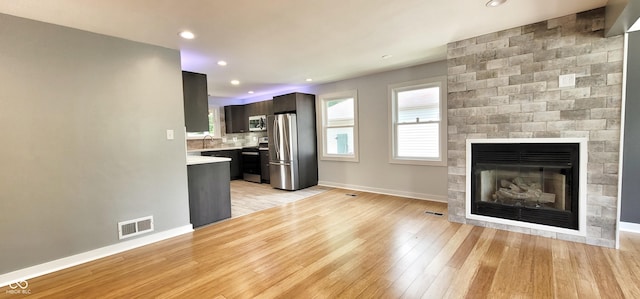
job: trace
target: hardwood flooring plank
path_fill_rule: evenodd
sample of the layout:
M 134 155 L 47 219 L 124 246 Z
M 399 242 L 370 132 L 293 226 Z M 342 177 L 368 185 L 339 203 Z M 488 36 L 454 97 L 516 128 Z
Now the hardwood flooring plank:
M 481 261 L 478 270 L 474 276 L 467 294 L 471 294 L 480 298 L 485 298 L 487 297 L 493 283 L 494 277 L 503 254 L 508 234 L 508 231 L 497 231 L 492 240 L 487 252 Z
M 615 276 L 608 263 L 604 252 L 609 250 L 597 247 L 589 246 L 586 249 L 587 257 L 589 260 L 600 294 L 610 298 L 624 298 L 624 295 L 619 284 L 617 283 Z
M 364 217 L 366 219 L 370 217 L 378 218 L 383 216 L 382 214 L 378 214 L 379 210 L 371 209 L 375 206 L 365 206 L 360 208 L 356 218 L 344 217 L 340 214 L 345 212 L 350 213 L 356 213 L 354 212 L 348 212 L 348 209 L 343 209 L 336 215 L 327 215 L 329 219 L 327 225 L 337 228 L 329 230 L 329 234 L 323 234 L 322 243 L 327 246 L 323 247 L 314 244 L 313 249 L 322 250 L 326 253 L 330 252 L 332 248 L 336 246 L 337 242 L 329 237 L 335 236 L 337 232 L 343 231 L 344 235 L 341 237 L 352 238 L 356 236 L 364 239 L 369 238 L 369 236 L 358 233 L 364 230 L 369 230 L 374 224 L 367 222 L 363 223 L 367 225 L 361 229 L 358 229 L 358 223 L 360 223 L 359 219 Z M 314 251 L 310 251 L 310 249 L 302 249 L 303 252 L 307 254 L 311 253 L 315 255 Z M 287 252 L 280 255 L 284 257 L 291 256 L 291 252 Z M 305 261 L 299 261 L 300 267 L 306 267 Z M 399 202 L 388 202 L 391 204 L 395 204 L 397 208 L 400 208 Z M 296 252 L 293 252 L 293 256 L 296 256 Z
M 466 297 L 469 292 L 469 287 L 475 275 L 478 270 L 483 256 L 485 255 L 491 244 L 491 240 L 496 233 L 496 229 L 484 228 L 478 230 L 474 227 L 470 234 L 460 247 L 463 248 L 470 245 L 468 240 L 475 240 L 475 243 L 471 245 L 472 249 L 459 267 L 453 266 L 452 268 L 458 269 L 453 281 L 445 294 L 444 298 L 461 298 Z M 452 258 L 448 265 L 459 265 L 460 253 L 457 251 Z M 465 252 L 467 249 L 463 249 Z
M 522 246 L 521 247 L 522 241 L 525 235 L 514 233 L 509 233 L 507 244 L 510 244 L 504 248 L 500 261 L 496 270 L 491 288 L 488 294 L 488 298 L 510 298 L 520 287 L 518 278 L 521 274 L 522 270 L 518 264 L 520 263 Z
M 363 243 L 364 243 L 364 239 L 355 239 L 343 246 L 337 248 L 330 253 L 315 261 L 306 267 L 302 267 L 300 271 L 297 271 L 283 280 L 282 280 L 271 286 L 263 292 L 258 294 L 255 298 L 273 298 L 287 290 L 293 285 L 303 280 L 311 274 L 323 267 L 332 261 L 346 254 L 350 251 L 353 250 Z M 314 294 L 307 294 L 309 297 Z M 306 294 L 299 294 L 304 296 Z
M 361 236 L 367 240 L 366 245 L 370 250 L 361 253 L 355 256 L 351 257 L 347 263 L 346 268 L 351 270 L 356 265 L 354 261 L 358 263 L 375 265 L 377 257 L 381 251 L 390 248 L 394 248 L 394 244 L 401 246 L 400 244 L 408 242 L 418 233 L 422 230 L 404 236 L 400 236 L 393 238 L 386 237 L 394 231 L 394 227 L 386 226 L 372 230 L 373 234 L 366 236 Z M 335 265 L 338 267 L 327 269 L 327 276 L 331 275 L 334 277 L 326 282 L 331 285 L 315 283 L 324 280 L 318 279 L 311 279 L 305 283 L 297 286 L 298 289 L 310 289 L 319 292 L 323 289 L 331 287 L 333 291 L 344 289 L 345 285 L 343 280 L 342 287 L 334 287 L 333 284 L 337 283 L 336 278 L 342 277 L 335 274 L 337 270 L 340 273 L 344 273 L 348 270 L 343 269 L 343 265 Z M 414 223 L 414 227 L 420 228 L 425 226 L 427 221 Z M 352 281 L 359 278 L 359 276 L 352 276 Z M 363 271 L 357 271 L 362 274 Z M 291 293 L 295 294 L 296 292 Z
M 535 254 L 533 260 L 533 271 L 532 275 L 533 277 L 531 286 L 533 295 L 536 298 L 555 298 L 553 283 L 555 276 L 554 278 L 552 255 L 550 239 L 542 237 L 535 237 Z
M 404 263 L 397 263 L 393 265 L 392 270 L 393 275 L 388 276 L 388 280 L 392 282 L 383 293 L 389 296 L 396 297 L 407 296 L 408 292 L 413 292 L 418 284 L 423 285 L 431 281 L 423 281 L 425 271 L 433 261 L 442 249 L 442 244 L 451 241 L 448 237 L 454 234 L 454 230 L 446 232 L 446 226 L 438 229 L 444 233 L 436 234 L 437 238 L 430 242 L 422 240 L 411 250 L 408 255 L 403 258 Z M 429 227 L 429 233 L 435 235 L 432 227 Z
M 640 269 L 639 260 L 640 256 L 624 251 L 608 250 L 604 250 L 607 259 L 607 263 L 610 267 L 615 276 L 615 278 L 621 288 L 621 290 L 626 298 L 640 298 Z
M 600 292 L 595 281 L 596 279 L 592 272 L 585 248 L 588 247 L 581 244 L 573 243 L 570 242 L 566 244 L 570 249 L 571 255 L 571 268 L 575 273 L 576 288 L 578 293 L 578 298 L 606 298 Z
M 554 293 L 557 298 L 578 298 L 578 291 L 576 287 L 576 279 L 577 275 L 572 271 L 571 263 L 570 250 L 565 242 L 552 242 L 552 252 L 554 284 L 553 287 Z
M 395 278 L 402 274 L 398 269 L 400 265 L 409 263 L 415 259 L 415 253 L 411 254 L 411 250 L 415 250 L 416 244 L 421 246 L 418 251 L 428 248 L 431 244 L 431 242 L 420 241 L 420 245 L 412 242 L 405 243 L 401 242 L 395 242 L 398 246 L 391 248 L 379 255 L 391 257 L 377 263 L 376 267 L 367 272 L 364 277 L 348 287 L 344 292 L 340 294 L 340 297 L 347 298 L 372 296 L 388 288 Z M 434 237 L 441 237 L 432 233 L 423 237 L 425 239 L 431 239 Z M 429 218 L 425 218 L 423 214 L 422 219 L 432 220 Z M 420 210 L 418 215 L 423 213 Z M 398 241 L 396 237 L 394 240 Z
M 30 298 L 362 298 L 640 298 L 640 235 L 621 233 L 621 250 L 616 250 L 492 229 L 448 222 L 446 217 L 436 217 L 423 213 L 428 210 L 446 213 L 446 204 L 341 189 L 313 190 L 303 193 L 290 193 L 253 183 L 239 182 L 240 186 L 251 184 L 243 191 L 249 201 L 244 209 L 255 208 L 250 215 L 236 217 L 200 228 L 194 232 L 29 280 Z M 19 298 L 24 297 L 8 293 L 6 288 L 0 290 L 0 298 Z M 251 202 L 261 200 L 261 196 L 267 197 L 267 203 Z M 352 192 L 357 197 L 345 196 Z
M 481 233 L 483 232 L 484 228 L 480 227 L 474 227 L 463 243 L 458 247 L 454 255 L 451 259 L 448 264 L 449 267 L 458 268 L 465 262 L 468 256 L 471 252 L 473 248 L 477 243 Z
M 432 242 L 433 246 L 426 250 L 424 256 L 424 260 L 426 264 L 423 268 L 422 272 L 407 289 L 402 296 L 404 298 L 418 298 L 436 292 L 441 293 L 438 287 L 432 289 L 432 283 L 438 282 L 442 283 L 443 278 L 441 272 L 447 270 L 448 272 L 458 272 L 450 270 L 455 268 L 445 266 L 454 254 L 456 250 L 469 234 L 473 227 L 468 225 L 459 225 L 457 226 L 449 226 L 446 232 L 442 234 L 442 238 Z M 443 277 L 449 277 L 447 274 Z M 445 288 L 442 293 L 447 290 Z
M 357 269 L 360 274 L 356 278 L 349 281 L 341 280 L 339 286 L 334 286 L 328 297 L 337 297 L 338 293 L 342 297 L 356 296 L 362 289 L 367 287 L 367 284 L 362 282 L 379 275 L 389 266 L 384 266 L 380 264 L 379 256 L 386 246 L 390 246 L 392 251 L 404 245 L 396 242 L 394 238 L 385 238 L 380 241 L 376 242 L 375 249 L 367 252 L 370 254 L 365 260 Z M 430 237 L 422 239 L 422 242 L 434 244 L 441 242 L 440 240 L 448 239 L 456 231 L 448 226 L 441 226 L 442 222 L 435 224 L 428 223 L 424 229 L 430 231 Z

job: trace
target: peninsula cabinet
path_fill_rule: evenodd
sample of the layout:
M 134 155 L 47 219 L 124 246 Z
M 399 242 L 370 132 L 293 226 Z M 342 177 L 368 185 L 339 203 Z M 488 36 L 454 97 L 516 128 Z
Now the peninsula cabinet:
M 208 103 L 207 79 L 205 74 L 182 71 L 183 91 L 183 100 L 186 132 L 204 132 L 209 131 Z

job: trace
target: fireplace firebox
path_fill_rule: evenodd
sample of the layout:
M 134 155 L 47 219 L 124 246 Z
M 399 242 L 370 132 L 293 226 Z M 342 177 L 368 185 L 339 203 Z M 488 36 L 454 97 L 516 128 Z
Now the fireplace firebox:
M 580 155 L 580 143 L 478 143 L 471 145 L 471 214 L 493 217 L 578 230 Z

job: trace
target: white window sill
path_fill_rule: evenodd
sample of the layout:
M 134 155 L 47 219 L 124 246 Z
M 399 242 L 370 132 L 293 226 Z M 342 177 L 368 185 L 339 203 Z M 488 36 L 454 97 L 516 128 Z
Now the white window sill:
M 331 161 L 350 162 L 359 162 L 359 158 L 358 157 L 350 156 L 322 156 L 321 155 L 320 160 L 325 161 Z
M 390 165 L 391 164 L 399 164 L 408 165 L 425 166 L 446 167 L 448 162 L 440 160 L 438 161 L 430 160 L 425 160 L 405 159 L 393 158 L 389 160 Z

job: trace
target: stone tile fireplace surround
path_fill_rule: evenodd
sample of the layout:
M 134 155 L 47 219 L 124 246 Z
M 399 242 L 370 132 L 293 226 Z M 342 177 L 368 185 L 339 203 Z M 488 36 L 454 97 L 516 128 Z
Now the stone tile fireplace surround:
M 622 88 L 623 54 L 623 36 L 604 37 L 604 7 L 559 18 L 458 41 L 448 45 L 448 195 L 450 221 L 502 229 L 609 247 L 615 247 L 618 192 L 618 173 Z M 466 139 L 507 139 L 511 138 L 537 138 L 554 139 L 583 138 L 587 140 L 586 217 L 585 231 L 581 234 L 570 234 L 543 229 L 466 218 Z M 576 86 L 559 88 L 559 75 L 576 74 Z

